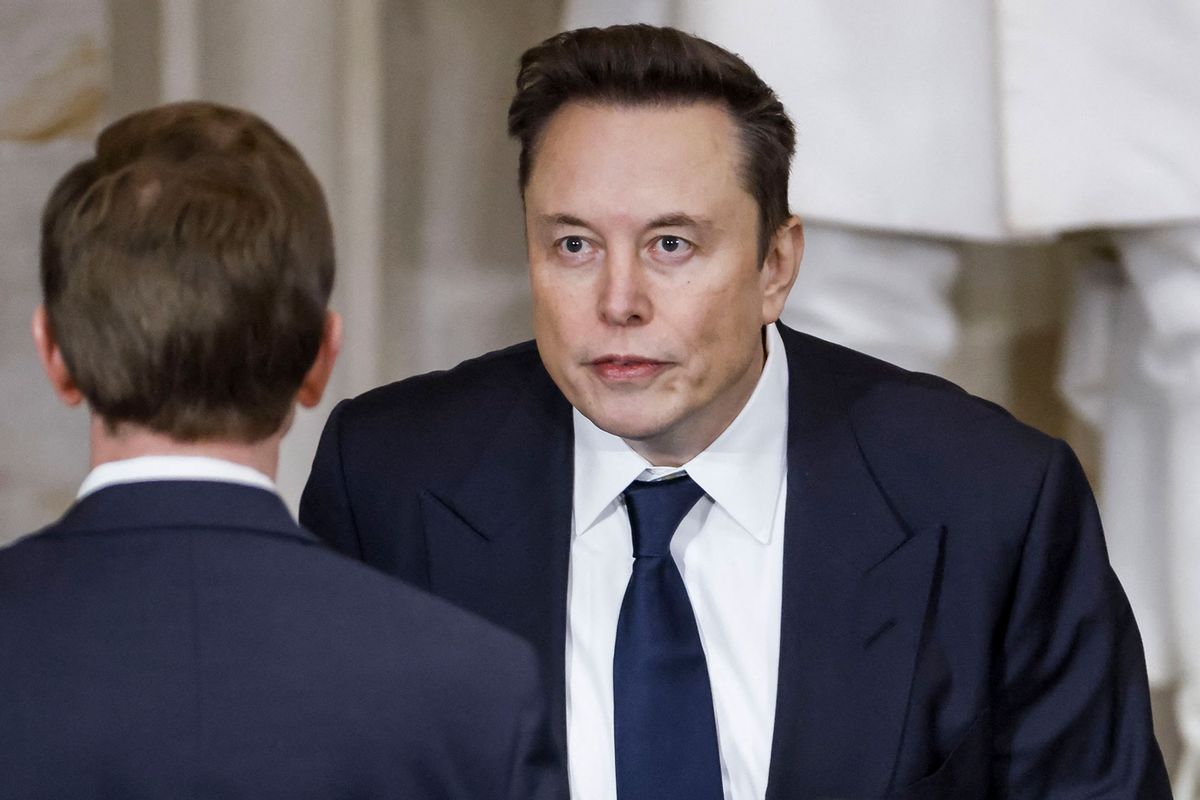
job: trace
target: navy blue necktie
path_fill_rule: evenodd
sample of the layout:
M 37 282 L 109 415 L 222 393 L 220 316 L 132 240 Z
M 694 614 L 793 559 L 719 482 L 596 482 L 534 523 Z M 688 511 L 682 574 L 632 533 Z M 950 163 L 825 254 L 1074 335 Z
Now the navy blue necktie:
M 654 482 L 635 481 L 624 492 L 631 526 L 635 560 L 619 616 L 614 657 L 614 710 L 617 795 L 620 800 L 723 800 L 715 717 L 707 667 L 693 611 L 680 573 L 669 551 L 670 541 L 681 520 L 705 493 L 689 476 Z

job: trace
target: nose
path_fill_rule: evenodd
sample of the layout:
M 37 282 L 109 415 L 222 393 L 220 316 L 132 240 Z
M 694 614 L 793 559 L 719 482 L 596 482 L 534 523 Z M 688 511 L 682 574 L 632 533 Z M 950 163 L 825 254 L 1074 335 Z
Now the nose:
M 635 253 L 617 252 L 610 250 L 601 275 L 598 302 L 598 311 L 602 320 L 610 325 L 625 326 L 645 324 L 652 317 L 652 305 L 645 279 L 643 266 Z

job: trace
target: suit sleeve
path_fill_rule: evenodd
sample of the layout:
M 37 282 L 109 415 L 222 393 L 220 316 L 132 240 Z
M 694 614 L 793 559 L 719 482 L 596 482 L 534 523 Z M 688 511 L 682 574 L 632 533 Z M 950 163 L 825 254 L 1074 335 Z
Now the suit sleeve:
M 346 485 L 342 454 L 341 428 L 343 415 L 348 401 L 343 400 L 332 410 L 321 437 L 309 477 L 301 497 L 299 512 L 299 523 L 334 549 L 350 557 L 361 560 L 363 553 Z
M 996 713 L 996 761 L 993 774 L 998 796 L 1018 798 L 1170 798 L 1165 767 L 1152 730 L 1148 685 L 1141 642 L 1128 602 L 1110 566 L 1094 497 L 1076 457 L 1064 443 L 1056 441 L 1029 524 L 1003 639 Z
M 512 750 L 508 800 L 566 800 L 568 793 L 565 763 L 553 740 L 546 705 L 546 693 L 542 690 L 537 660 L 532 651 L 526 647 L 521 674 L 524 680 L 518 681 L 520 687 L 516 693 L 517 709 L 513 717 L 515 724 Z

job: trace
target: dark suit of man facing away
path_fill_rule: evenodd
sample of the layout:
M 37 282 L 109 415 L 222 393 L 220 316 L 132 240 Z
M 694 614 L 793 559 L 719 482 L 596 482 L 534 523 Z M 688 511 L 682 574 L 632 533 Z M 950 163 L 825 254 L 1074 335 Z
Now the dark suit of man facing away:
M 379 389 L 338 406 L 327 426 L 300 509 L 306 525 L 339 549 L 487 617 L 532 641 L 542 658 L 557 738 L 567 744 L 572 796 L 605 800 L 674 796 L 705 756 L 691 751 L 661 767 L 659 786 L 646 789 L 638 749 L 656 746 L 622 725 L 623 653 L 642 643 L 625 635 L 627 604 L 642 571 L 635 521 L 628 495 L 685 472 L 706 494 L 682 521 L 670 552 L 690 600 L 707 664 L 719 746 L 719 783 L 709 796 L 741 798 L 1163 798 L 1170 794 L 1152 730 L 1141 644 L 1126 600 L 1109 566 L 1092 494 L 1070 449 L 940 379 L 912 373 L 775 325 L 800 260 L 802 232 L 786 207 L 792 126 L 771 91 L 735 56 L 677 31 L 638 26 L 562 33 L 525 54 L 508 121 L 519 140 L 536 341 Z M 754 464 L 779 457 L 781 510 L 747 541 L 722 519 L 736 518 L 747 488 L 715 466 Z M 782 562 L 729 593 L 703 577 L 782 537 Z M 578 499 L 613 472 L 637 479 L 588 529 Z M 732 655 L 721 645 L 760 616 L 770 620 L 760 643 Z M 768 599 L 740 619 L 723 617 L 721 605 L 760 591 Z M 680 703 L 669 713 L 690 731 L 713 726 Z M 643 671 L 655 690 L 672 691 L 670 667 Z M 766 696 L 738 663 L 776 675 Z M 611 536 L 624 541 L 626 558 L 595 558 Z M 747 692 L 763 701 L 748 713 L 729 701 Z M 580 586 L 625 586 L 628 592 L 580 594 Z
M 0 552 L 0 798 L 555 798 L 564 796 L 533 652 L 519 639 L 434 597 L 337 555 L 294 522 L 272 485 L 279 445 L 297 403 L 313 406 L 321 396 L 339 346 L 340 320 L 325 308 L 333 278 L 332 238 L 321 190 L 296 151 L 257 117 L 233 109 L 196 103 L 159 107 L 120 120 L 100 135 L 96 157 L 73 168 L 50 196 L 44 220 L 42 275 L 46 304 L 35 313 L 33 334 L 56 393 L 72 406 L 86 400 L 92 413 L 92 465 L 77 502 L 60 521 Z

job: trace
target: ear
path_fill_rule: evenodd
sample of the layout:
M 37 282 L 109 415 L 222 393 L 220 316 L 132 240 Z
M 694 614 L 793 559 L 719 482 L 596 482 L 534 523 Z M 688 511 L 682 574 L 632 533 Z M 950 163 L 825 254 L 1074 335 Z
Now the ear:
M 779 319 L 790 291 L 797 275 L 804 248 L 803 226 L 798 216 L 791 216 L 777 229 L 770 243 L 761 268 L 760 283 L 763 299 L 763 324 L 770 324 Z
M 71 376 L 56 340 L 45 307 L 40 304 L 33 313 L 31 331 L 37 353 L 43 369 L 59 399 L 68 406 L 74 407 L 83 402 L 84 398 Z
M 297 395 L 297 402 L 308 409 L 319 403 L 329 382 L 333 368 L 342 345 L 342 321 L 339 314 L 327 310 L 320 346 L 314 362 L 305 376 Z

